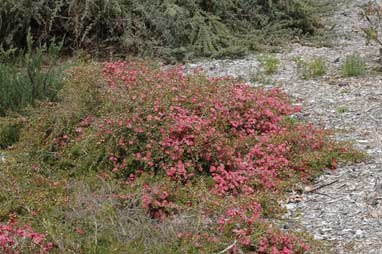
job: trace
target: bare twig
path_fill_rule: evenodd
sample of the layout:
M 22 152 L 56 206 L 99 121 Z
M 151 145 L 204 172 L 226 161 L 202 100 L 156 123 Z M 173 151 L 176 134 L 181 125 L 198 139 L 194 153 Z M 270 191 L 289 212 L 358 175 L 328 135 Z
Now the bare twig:
M 332 199 L 333 199 L 333 197 L 327 194 L 318 192 L 314 192 L 316 193 L 314 194 L 326 196 Z
M 340 198 L 333 200 L 332 200 L 328 202 L 325 203 L 328 204 L 329 204 L 338 202 L 346 198 L 342 197 L 340 197 Z
M 340 180 L 338 179 L 336 180 L 335 180 L 329 183 L 318 186 L 310 190 L 304 192 L 307 193 L 311 193 L 316 191 L 320 189 L 331 185 L 338 182 Z
M 237 240 L 235 240 L 234 243 L 233 243 L 223 250 L 218 253 L 218 254 L 222 254 L 232 249 L 232 248 L 236 246 L 237 242 Z

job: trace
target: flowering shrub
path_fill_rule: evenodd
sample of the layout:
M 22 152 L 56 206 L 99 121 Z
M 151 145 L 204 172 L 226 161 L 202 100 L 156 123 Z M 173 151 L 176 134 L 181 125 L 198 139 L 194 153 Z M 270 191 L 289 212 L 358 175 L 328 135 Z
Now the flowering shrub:
M 115 62 L 104 64 L 101 69 L 96 66 L 75 69 L 60 96 L 61 102 L 45 106 L 32 121 L 28 130 L 23 130 L 24 147 L 28 147 L 28 152 L 42 166 L 70 170 L 75 175 L 95 170 L 104 181 L 113 180 L 113 185 L 120 182 L 123 191 L 117 195 L 138 204 L 147 215 L 147 219 L 162 230 L 163 225 L 176 225 L 170 231 L 179 237 L 170 237 L 175 250 L 181 253 L 217 253 L 234 242 L 230 250 L 234 253 L 280 254 L 291 253 L 306 253 L 308 247 L 300 238 L 270 228 L 269 217 L 273 217 L 282 209 L 276 204 L 286 187 L 300 180 L 308 180 L 326 168 L 333 170 L 341 159 L 360 158 L 353 150 L 332 140 L 329 131 L 316 128 L 312 125 L 298 122 L 293 116 L 301 108 L 291 105 L 287 95 L 278 89 L 264 90 L 227 78 L 208 78 L 199 73 L 185 75 L 181 66 L 164 69 L 138 62 Z M 105 210 L 122 209 L 114 199 L 108 209 L 103 209 L 98 218 L 106 224 L 115 219 L 103 219 Z M 89 222 L 80 237 L 92 239 L 93 222 Z M 188 213 L 197 214 L 191 231 Z M 108 243 L 114 243 L 112 239 L 105 242 L 105 249 L 109 248 Z M 109 232 L 104 232 L 106 236 L 115 237 Z M 111 231 L 113 227 L 104 226 Z M 117 236 L 119 242 L 123 237 Z
M 74 103 L 66 99 L 65 103 L 79 105 L 92 110 L 78 109 L 78 112 L 64 113 L 61 120 L 46 120 L 54 125 L 41 128 L 50 130 L 51 135 L 42 134 L 39 139 L 50 145 L 49 157 L 53 154 L 66 165 L 83 168 L 107 169 L 116 175 L 131 181 L 141 172 L 149 172 L 165 176 L 180 183 L 185 183 L 193 180 L 199 175 L 209 175 L 215 183 L 213 192 L 223 194 L 249 194 L 260 189 L 276 190 L 280 186 L 280 182 L 297 176 L 308 177 L 315 174 L 325 168 L 333 168 L 336 159 L 348 153 L 347 148 L 330 140 L 328 131 L 317 129 L 310 125 L 289 121 L 291 115 L 299 111 L 299 107 L 290 104 L 288 96 L 277 89 L 266 90 L 257 88 L 226 78 L 210 78 L 197 74 L 188 76 L 184 75 L 181 66 L 164 70 L 138 62 L 104 63 L 102 75 L 105 82 L 93 87 L 93 95 L 82 102 L 76 97 Z M 81 69 L 75 69 L 73 80 L 81 80 Z M 59 105 L 50 109 L 56 119 L 57 112 L 63 111 Z M 65 123 L 73 121 L 71 125 L 65 125 L 62 129 L 54 130 L 58 125 L 54 122 Z M 90 87 L 85 89 L 78 88 L 80 92 L 90 91 Z M 74 119 L 64 119 L 68 115 L 74 115 Z M 84 74 L 89 75 L 89 71 L 85 70 Z
M 84 153 L 85 158 L 93 167 L 108 168 L 115 174 L 129 179 L 134 178 L 137 172 L 143 171 L 161 174 L 181 183 L 189 181 L 202 174 L 210 175 L 215 183 L 214 192 L 222 194 L 252 193 L 258 188 L 275 189 L 283 178 L 311 170 L 313 163 L 319 169 L 330 166 L 331 160 L 340 153 L 339 146 L 329 140 L 327 133 L 304 124 L 284 123 L 287 117 L 299 111 L 299 107 L 290 105 L 287 95 L 276 89 L 268 90 L 260 89 L 228 79 L 209 79 L 201 75 L 185 76 L 181 67 L 163 70 L 140 63 L 115 62 L 104 64 L 103 75 L 108 85 L 101 88 L 104 94 L 99 116 L 85 116 L 72 131 L 55 137 L 56 149 L 61 154 L 69 143 L 74 147 L 77 142 L 82 147 L 91 145 L 95 153 Z
M 45 241 L 45 235 L 33 231 L 31 227 L 27 225 L 23 227 L 18 227 L 16 224 L 16 220 L 12 216 L 7 224 L 0 224 L 0 247 L 1 253 L 8 254 L 19 254 L 28 252 L 29 253 L 41 254 L 50 252 L 53 248 L 53 243 Z

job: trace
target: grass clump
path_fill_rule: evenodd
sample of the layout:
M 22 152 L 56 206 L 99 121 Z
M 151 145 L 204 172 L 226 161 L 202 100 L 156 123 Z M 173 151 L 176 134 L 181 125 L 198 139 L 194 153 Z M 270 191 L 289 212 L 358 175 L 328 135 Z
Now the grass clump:
M 360 55 L 356 53 L 351 55 L 346 56 L 345 61 L 343 62 L 341 67 L 343 75 L 346 77 L 354 77 L 359 76 L 365 73 L 366 69 L 366 68 L 365 64 L 363 60 L 360 56 Z
M 350 110 L 346 107 L 338 107 L 336 110 L 336 111 L 338 114 L 342 114 L 347 112 Z
M 55 98 L 57 91 L 61 88 L 63 75 L 63 69 L 58 64 L 58 54 L 62 45 L 53 43 L 49 46 L 44 45 L 32 50 L 33 39 L 28 33 L 28 48 L 25 53 L 21 52 L 16 53 L 14 49 L 6 50 L 2 49 L 0 61 L 0 117 L 5 115 L 10 112 L 19 112 L 29 105 L 34 105 L 37 100 L 51 100 Z
M 272 74 L 276 73 L 278 69 L 280 64 L 280 60 L 275 56 L 269 55 L 261 55 L 256 58 L 261 64 L 267 74 Z
M 313 249 L 307 238 L 292 232 L 283 232 L 270 223 L 270 219 L 279 217 L 282 211 L 277 202 L 294 183 L 307 180 L 321 173 L 326 168 L 335 169 L 338 161 L 360 158 L 359 154 L 346 145 L 335 142 L 327 130 L 318 129 L 291 116 L 301 109 L 289 104 L 289 97 L 279 90 L 255 88 L 228 78 L 209 78 L 201 74 L 184 75 L 181 67 L 162 69 L 156 65 L 139 62 L 109 62 L 102 65 L 97 64 L 73 68 L 55 103 L 43 103 L 43 107 L 32 110 L 21 133 L 19 143 L 13 147 L 18 163 L 8 165 L 0 176 L 0 187 L 6 195 L 1 196 L 0 215 L 16 213 L 24 220 L 32 224 L 37 232 L 48 232 L 47 239 L 52 242 L 57 253 L 102 253 L 106 251 L 113 253 L 219 253 L 233 243 L 240 252 L 269 253 L 273 252 L 308 253 Z M 21 185 L 15 189 L 14 183 Z M 10 162 L 12 156 L 7 154 Z
M 315 58 L 307 62 L 301 58 L 295 58 L 294 61 L 296 62 L 297 66 L 297 71 L 299 75 L 302 79 L 308 79 L 317 78 L 323 76 L 327 71 L 327 67 L 324 59 L 322 58 Z

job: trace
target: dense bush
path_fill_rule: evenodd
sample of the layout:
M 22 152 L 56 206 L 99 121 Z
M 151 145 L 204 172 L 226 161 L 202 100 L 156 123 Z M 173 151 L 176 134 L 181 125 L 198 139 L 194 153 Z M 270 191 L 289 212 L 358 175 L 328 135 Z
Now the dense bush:
M 199 75 L 191 77 L 184 76 L 180 68 L 164 70 L 154 69 L 139 63 L 130 63 L 118 62 L 104 64 L 103 73 L 104 83 L 101 77 L 92 77 L 89 84 L 84 83 L 84 76 L 93 75 L 94 70 L 79 70 L 73 73 L 72 83 L 67 90 L 62 90 L 65 100 L 57 105 L 46 105 L 45 111 L 38 123 L 30 128 L 36 140 L 36 146 L 48 145 L 46 152 L 42 156 L 54 163 L 62 163 L 68 168 L 72 167 L 77 170 L 100 169 L 110 169 L 116 174 L 127 179 L 131 174 L 135 174 L 138 169 L 164 175 L 180 182 L 186 182 L 201 174 L 211 175 L 216 185 L 216 191 L 223 193 L 251 192 L 259 188 L 274 188 L 281 178 L 293 174 L 330 167 L 334 159 L 344 152 L 342 147 L 329 140 L 325 131 L 317 130 L 308 125 L 296 124 L 288 120 L 287 116 L 297 112 L 298 108 L 288 104 L 288 97 L 276 89 L 265 91 L 229 80 L 211 79 Z M 94 88 L 93 93 L 84 92 Z
M 184 1 L 160 0 L 156 1 L 148 0 L 141 1 L 133 0 L 102 0 L 92 1 L 70 0 L 40 1 L 20 0 L 2 0 L 0 4 L 0 41 L 4 42 L 4 46 L 25 47 L 25 34 L 30 29 L 33 35 L 40 42 L 49 41 L 52 37 L 61 38 L 65 37 L 66 49 L 71 50 L 85 47 L 94 49 L 112 47 L 127 52 L 168 57 L 173 56 L 180 58 L 195 56 L 216 56 L 241 52 L 246 49 L 255 49 L 266 43 L 271 44 L 277 43 L 280 37 L 301 35 L 313 34 L 319 26 L 317 19 L 314 14 L 313 1 L 305 0 L 223 0 L 200 0 Z

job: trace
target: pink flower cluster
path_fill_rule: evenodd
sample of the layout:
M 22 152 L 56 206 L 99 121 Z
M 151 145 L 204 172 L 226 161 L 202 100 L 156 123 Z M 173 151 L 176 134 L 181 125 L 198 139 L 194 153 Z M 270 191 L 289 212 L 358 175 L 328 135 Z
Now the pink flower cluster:
M 186 241 L 191 241 L 196 248 L 203 246 L 204 241 L 216 243 L 222 242 L 225 236 L 236 239 L 235 243 L 231 246 L 228 253 L 265 254 L 302 254 L 307 252 L 310 248 L 303 240 L 295 236 L 270 227 L 269 223 L 262 218 L 262 210 L 260 205 L 253 201 L 248 200 L 241 203 L 236 199 L 233 203 L 222 215 L 218 216 L 215 220 L 208 224 L 209 230 L 205 232 L 194 233 L 185 231 L 181 231 L 177 233 L 177 237 L 181 240 Z
M 0 224 L 0 247 L 1 253 L 6 254 L 20 254 L 28 252 L 29 253 L 42 254 L 47 253 L 54 248 L 53 243 L 45 241 L 45 235 L 33 231 L 31 227 L 27 225 L 23 227 L 18 227 L 16 224 L 16 220 L 12 216 L 7 224 Z
M 233 235 L 235 235 L 241 245 L 247 246 L 251 244 L 250 235 L 256 231 L 257 227 L 257 223 L 259 222 L 259 218 L 261 214 L 261 208 L 256 202 L 252 202 L 244 205 L 228 208 L 225 213 L 216 221 L 219 226 L 219 230 L 224 232 L 228 227 Z
M 257 237 L 255 241 L 250 237 L 257 234 L 265 222 L 260 219 L 261 213 L 261 206 L 254 202 L 250 202 L 227 209 L 224 215 L 220 216 L 217 221 L 219 227 L 219 231 L 234 235 L 238 242 L 239 246 L 248 250 L 247 254 L 297 254 L 304 253 L 310 248 L 304 242 L 304 241 L 294 236 L 286 234 L 276 230 L 267 230 L 267 232 L 262 234 L 262 238 L 258 241 Z
M 298 239 L 297 237 L 286 234 L 282 234 L 279 232 L 275 232 L 269 231 L 262 237 L 258 243 L 257 250 L 251 254 L 300 254 L 305 253 L 309 250 L 309 246 L 305 244 L 302 240 Z
M 143 188 L 145 192 L 142 196 L 141 200 L 143 208 L 147 209 L 148 212 L 151 218 L 155 219 L 159 221 L 163 221 L 167 215 L 171 213 L 171 211 L 175 209 L 175 205 L 171 202 L 168 200 L 169 196 L 168 192 L 163 187 L 161 188 L 156 186 L 152 187 L 145 185 L 144 184 Z
M 177 181 L 186 182 L 197 174 L 206 173 L 210 174 L 216 183 L 215 191 L 221 193 L 252 193 L 255 187 L 275 188 L 278 172 L 289 167 L 290 163 L 287 157 L 290 148 L 288 142 L 277 141 L 276 137 L 288 131 L 281 125 L 283 117 L 299 111 L 298 107 L 291 106 L 288 102 L 288 97 L 277 89 L 267 91 L 229 80 L 212 80 L 201 77 L 192 79 L 182 73 L 181 67 L 166 70 L 152 69 L 139 63 L 105 63 L 103 72 L 108 84 L 108 98 L 121 111 L 114 117 L 108 117 L 98 124 L 98 136 L 105 140 L 112 138 L 116 140 L 115 145 L 110 151 L 109 162 L 114 172 L 121 172 L 125 175 L 134 174 L 134 167 L 146 171 L 163 172 L 169 177 Z

